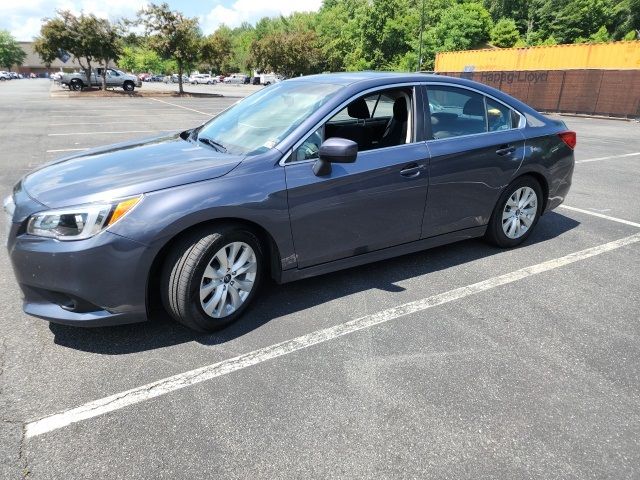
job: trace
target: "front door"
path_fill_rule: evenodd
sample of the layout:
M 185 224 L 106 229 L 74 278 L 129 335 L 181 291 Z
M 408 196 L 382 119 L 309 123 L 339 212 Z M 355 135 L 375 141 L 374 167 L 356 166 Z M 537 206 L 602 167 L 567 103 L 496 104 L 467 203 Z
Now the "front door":
M 292 157 L 285 167 L 291 225 L 299 269 L 420 239 L 428 182 L 428 151 L 424 142 L 416 141 L 415 122 L 416 101 L 413 87 L 385 91 L 384 96 L 376 93 L 357 99 L 307 138 L 293 153 Z M 356 161 L 351 164 L 332 164 L 331 174 L 316 177 L 312 169 L 322 139 L 337 136 L 358 142 L 359 151 Z

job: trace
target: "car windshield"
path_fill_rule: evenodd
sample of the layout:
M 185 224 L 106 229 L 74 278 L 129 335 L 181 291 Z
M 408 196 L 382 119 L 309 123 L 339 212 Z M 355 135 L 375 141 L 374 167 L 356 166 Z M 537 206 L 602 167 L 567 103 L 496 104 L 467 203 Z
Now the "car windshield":
M 342 86 L 339 85 L 301 82 L 292 81 L 279 83 L 266 88 L 244 99 L 203 126 L 196 137 L 204 143 L 217 145 L 220 150 L 231 154 L 252 155 L 262 153 L 273 148 L 310 115 L 329 100 Z

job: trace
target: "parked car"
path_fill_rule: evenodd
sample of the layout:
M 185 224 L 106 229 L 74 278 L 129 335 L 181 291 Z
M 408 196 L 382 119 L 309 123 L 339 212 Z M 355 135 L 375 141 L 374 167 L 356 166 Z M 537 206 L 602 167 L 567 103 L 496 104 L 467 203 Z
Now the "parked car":
M 150 75 L 144 80 L 147 82 L 162 82 L 164 78 L 164 76 L 160 75 Z
M 208 84 L 210 85 L 217 82 L 216 81 L 210 74 L 195 74 L 188 78 L 189 83 L 194 84 Z
M 111 325 L 145 320 L 151 308 L 160 304 L 178 321 L 200 332 L 216 330 L 241 317 L 257 295 L 266 274 L 281 284 L 473 237 L 483 237 L 499 247 L 515 247 L 530 237 L 541 215 L 563 203 L 571 184 L 576 136 L 561 120 L 549 119 L 513 97 L 485 85 L 463 79 L 432 75 L 365 72 L 301 77 L 277 83 L 246 98 L 203 125 L 182 132 L 91 149 L 48 164 L 22 178 L 4 204 L 10 219 L 8 249 L 15 275 L 24 295 L 25 313 L 69 325 Z M 443 107 L 433 112 L 428 108 L 432 101 Z
M 140 81 L 145 81 L 152 75 L 149 73 L 141 73 L 137 75 L 137 76 Z
M 165 83 L 179 83 L 179 75 L 177 74 L 173 74 L 170 76 L 168 76 L 164 78 Z M 183 83 L 187 83 L 189 82 L 189 78 L 185 75 L 183 73 L 182 77 L 182 81 Z
M 0 81 L 2 81 L 11 80 L 12 78 L 9 72 L 4 71 L 0 71 Z
M 260 80 L 260 84 L 267 86 L 282 81 L 282 77 L 279 75 L 271 73 L 272 74 L 260 74 L 259 78 Z
M 231 74 L 231 75 L 224 78 L 223 82 L 226 84 L 243 84 L 247 82 L 248 78 L 248 76 L 244 74 L 240 74 L 236 73 L 235 74 Z
M 12 79 L 19 79 L 20 77 L 18 73 L 16 72 L 8 72 Z
M 65 74 L 59 79 L 61 84 L 67 86 L 72 90 L 81 90 L 89 85 L 94 86 L 102 86 L 102 68 L 97 68 L 92 71 L 89 83 L 84 72 Z M 130 75 L 118 70 L 112 69 L 107 69 L 106 82 L 108 87 L 121 87 L 126 91 L 134 91 L 135 87 L 141 87 L 141 82 L 139 78 L 134 75 Z

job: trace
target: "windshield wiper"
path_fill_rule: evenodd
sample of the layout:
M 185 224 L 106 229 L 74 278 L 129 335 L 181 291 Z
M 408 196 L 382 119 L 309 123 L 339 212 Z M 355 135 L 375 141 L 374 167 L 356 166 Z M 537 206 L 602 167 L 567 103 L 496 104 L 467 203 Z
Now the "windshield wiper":
M 226 153 L 227 151 L 226 147 L 222 144 L 211 139 L 204 137 L 197 137 L 197 140 L 210 146 L 216 150 L 222 153 Z

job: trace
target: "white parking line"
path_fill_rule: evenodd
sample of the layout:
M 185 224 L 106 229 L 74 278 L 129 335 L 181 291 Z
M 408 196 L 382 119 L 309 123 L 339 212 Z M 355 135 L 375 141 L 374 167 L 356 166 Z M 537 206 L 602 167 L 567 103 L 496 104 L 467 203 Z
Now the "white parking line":
M 67 126 L 90 125 L 104 125 L 117 124 L 115 125 L 124 124 L 130 124 L 153 123 L 161 123 L 174 124 L 178 121 L 183 121 L 182 119 L 164 120 L 160 120 L 150 119 L 152 120 L 144 121 L 140 120 L 136 121 L 119 121 L 97 122 L 89 122 L 67 123 L 61 123 L 49 124 L 49 126 Z M 192 122 L 192 119 L 184 119 L 185 122 Z
M 122 114 L 109 114 L 81 115 L 74 113 L 70 113 L 66 115 L 50 115 L 49 118 L 69 118 L 70 116 L 73 118 L 83 118 L 87 117 L 92 118 L 99 118 L 116 117 L 120 118 L 137 117 L 152 117 L 155 115 L 151 113 Z M 164 116 L 189 116 L 189 113 L 178 112 L 172 111 L 173 112 L 163 113 L 160 115 Z
M 129 130 L 125 131 L 113 131 L 91 132 L 81 132 L 59 133 L 51 133 L 47 136 L 64 136 L 83 135 L 87 135 L 110 134 L 116 134 L 139 133 L 149 133 L 162 132 L 166 130 Z
M 78 407 L 42 418 L 25 425 L 25 437 L 30 438 L 56 430 L 77 422 L 106 414 L 163 395 L 280 357 L 365 329 L 479 293 L 602 254 L 640 241 L 640 232 L 633 235 L 498 276 L 483 281 L 395 307 L 272 345 L 225 360 L 166 378 L 129 390 L 87 403 Z
M 615 222 L 624 224 L 640 228 L 640 223 L 638 223 L 619 218 L 603 214 L 566 205 L 560 205 L 560 209 L 561 208 L 601 218 Z
M 53 153 L 64 152 L 81 151 L 89 149 L 87 148 L 70 148 L 68 149 L 60 149 L 46 150 L 46 153 Z
M 634 153 L 630 153 L 610 156 L 601 157 L 585 159 L 583 160 L 578 160 L 574 162 L 577 164 L 595 162 L 597 161 L 613 159 L 618 158 L 630 157 L 635 156 L 639 156 L 640 152 L 632 152 Z
M 150 99 L 155 101 L 174 106 L 180 108 L 188 110 L 208 116 L 214 116 L 209 113 L 202 112 L 202 111 L 183 106 L 152 97 L 150 97 Z

